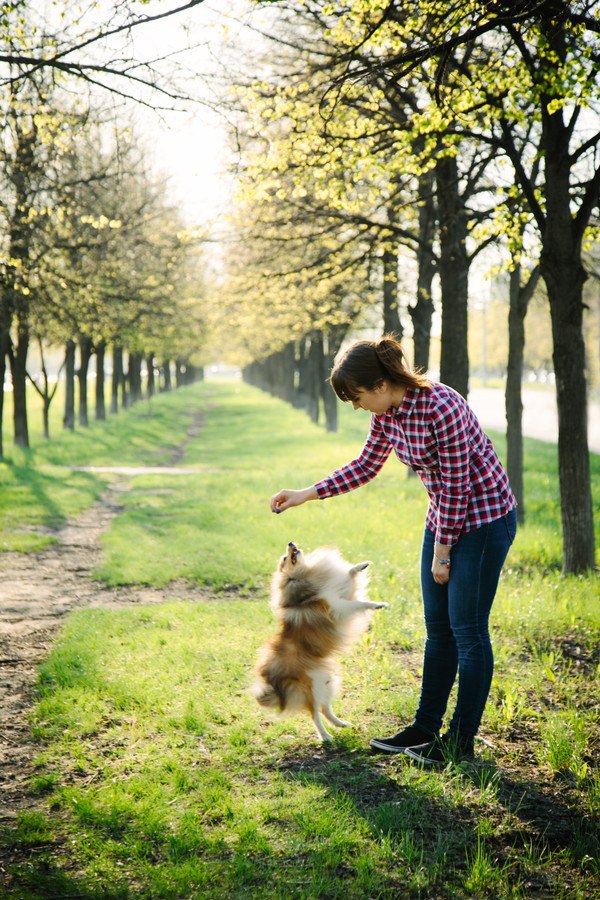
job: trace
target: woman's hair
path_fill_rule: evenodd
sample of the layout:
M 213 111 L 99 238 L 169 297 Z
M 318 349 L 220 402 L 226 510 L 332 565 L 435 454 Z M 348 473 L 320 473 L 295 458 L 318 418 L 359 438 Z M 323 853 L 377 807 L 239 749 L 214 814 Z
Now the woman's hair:
M 337 396 L 344 402 L 357 400 L 359 389 L 374 390 L 385 380 L 392 384 L 406 387 L 427 389 L 431 388 L 431 381 L 422 372 L 412 370 L 407 366 L 401 346 L 393 336 L 386 335 L 377 341 L 364 340 L 355 342 L 336 357 L 329 381 Z

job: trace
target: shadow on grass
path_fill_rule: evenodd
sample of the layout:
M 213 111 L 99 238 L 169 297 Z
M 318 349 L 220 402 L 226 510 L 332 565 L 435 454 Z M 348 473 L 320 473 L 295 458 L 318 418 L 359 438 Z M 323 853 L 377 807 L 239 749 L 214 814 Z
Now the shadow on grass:
M 518 860 L 528 869 L 529 883 L 543 889 L 549 888 L 551 878 L 544 869 L 543 858 L 558 852 L 566 854 L 575 869 L 587 867 L 600 857 L 600 830 L 593 816 L 586 816 L 564 797 L 564 784 L 521 779 L 486 761 L 450 768 L 443 776 L 455 784 L 447 791 L 432 772 L 412 767 L 409 774 L 405 768 L 411 763 L 402 757 L 380 757 L 338 747 L 276 766 L 285 779 L 320 786 L 333 798 L 344 796 L 351 801 L 357 814 L 366 821 L 375 838 L 388 840 L 402 862 L 411 867 L 424 867 L 428 873 L 427 888 L 462 884 L 466 859 L 473 858 L 479 844 L 479 822 L 489 817 L 495 822 L 494 832 L 485 839 L 501 867 L 503 860 Z M 534 874 L 527 862 L 532 854 L 538 856 L 541 865 Z M 472 786 L 480 791 L 481 803 L 473 799 Z M 465 803 L 460 802 L 460 782 L 465 787 Z
M 579 806 L 571 805 L 565 797 L 568 792 L 568 782 L 558 776 L 549 781 L 525 779 L 509 774 L 493 762 L 486 762 L 465 770 L 466 777 L 483 790 L 490 785 L 497 802 L 515 820 L 515 826 L 510 836 L 513 843 L 531 844 L 532 840 L 540 847 L 553 851 L 566 850 L 574 860 L 581 861 L 588 857 L 592 859 L 600 859 L 600 823 L 592 816 L 585 816 Z
M 375 839 L 388 841 L 393 851 L 406 866 L 414 871 L 426 868 L 429 888 L 443 876 L 446 881 L 449 876 L 448 866 L 464 867 L 465 853 L 477 843 L 476 812 L 465 804 L 458 804 L 431 784 L 431 775 L 412 767 L 409 778 L 405 769 L 411 765 L 405 757 L 384 757 L 364 752 L 349 751 L 336 741 L 335 748 L 323 751 L 323 755 L 302 758 L 277 766 L 284 778 L 306 784 L 318 785 L 336 800 L 343 796 L 352 803 L 355 811 L 367 824 Z
M 69 898 L 82 898 L 82 900 L 125 900 L 133 895 L 127 887 L 108 889 L 94 886 L 86 879 L 70 874 L 57 866 L 51 859 L 52 848 L 47 845 L 21 848 L 13 855 L 3 854 L 0 858 L 3 870 L 0 874 L 0 896 L 18 900 L 69 900 Z
M 178 441 L 171 441 L 156 448 L 156 417 L 150 415 L 145 422 L 138 417 L 128 419 L 130 438 L 127 447 L 123 449 L 123 440 L 122 429 L 113 426 L 121 424 L 111 422 L 103 428 L 96 426 L 93 431 L 72 433 L 68 443 L 58 443 L 44 448 L 43 457 L 40 453 L 40 461 L 56 465 L 82 465 L 100 462 L 106 464 L 127 462 L 139 456 L 143 461 L 138 464 L 155 464 L 157 460 L 168 459 L 178 446 Z
M 30 464 L 28 459 L 23 465 L 6 458 L 2 463 L 10 476 L 10 481 L 4 485 L 0 474 L 0 486 L 2 486 L 6 504 L 14 511 L 15 507 L 25 510 L 32 508 L 40 511 L 40 523 L 47 527 L 58 528 L 67 521 L 67 515 L 56 499 L 57 487 L 70 489 L 77 488 L 94 498 L 99 497 L 106 482 L 92 473 L 79 473 L 65 472 L 60 474 L 41 471 Z M 5 504 L 0 502 L 0 511 Z

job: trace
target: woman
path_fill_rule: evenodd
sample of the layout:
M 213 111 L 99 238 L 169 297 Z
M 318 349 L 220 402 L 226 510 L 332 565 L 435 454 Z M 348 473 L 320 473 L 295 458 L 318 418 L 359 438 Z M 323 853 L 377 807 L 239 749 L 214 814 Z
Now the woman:
M 271 511 L 279 513 L 310 500 L 327 498 L 357 488 L 375 477 L 392 450 L 421 477 L 430 498 L 421 553 L 421 578 L 426 634 L 421 695 L 414 722 L 391 737 L 371 740 L 373 750 L 389 753 L 403 752 L 426 766 L 442 766 L 450 759 L 470 759 L 491 683 L 494 662 L 487 623 L 502 567 L 516 532 L 516 503 L 504 470 L 489 440 L 465 399 L 446 385 L 432 382 L 406 365 L 399 342 L 389 336 L 377 341 L 357 341 L 336 359 L 329 381 L 340 400 L 372 412 L 369 435 L 360 456 L 318 483 L 301 490 L 281 490 L 271 500 Z M 439 735 L 449 696 L 458 671 L 459 680 L 456 706 L 446 734 Z

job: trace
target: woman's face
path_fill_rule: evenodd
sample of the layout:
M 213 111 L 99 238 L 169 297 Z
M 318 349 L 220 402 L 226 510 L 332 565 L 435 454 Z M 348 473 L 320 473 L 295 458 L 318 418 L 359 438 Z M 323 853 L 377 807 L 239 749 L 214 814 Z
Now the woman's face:
M 395 405 L 396 398 L 388 382 L 384 380 L 380 385 L 372 390 L 368 390 L 364 388 L 359 388 L 357 398 L 351 401 L 354 409 L 363 409 L 375 414 L 380 415 L 386 412 L 391 406 Z

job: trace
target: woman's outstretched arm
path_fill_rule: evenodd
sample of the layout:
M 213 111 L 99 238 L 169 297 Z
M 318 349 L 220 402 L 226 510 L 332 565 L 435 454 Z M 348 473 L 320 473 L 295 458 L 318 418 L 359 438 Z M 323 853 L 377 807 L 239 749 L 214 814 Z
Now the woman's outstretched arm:
M 314 486 L 311 486 L 306 488 L 298 490 L 285 489 L 281 490 L 271 498 L 270 503 L 271 512 L 280 513 L 291 507 L 298 506 L 310 500 L 318 499 L 318 494 Z

